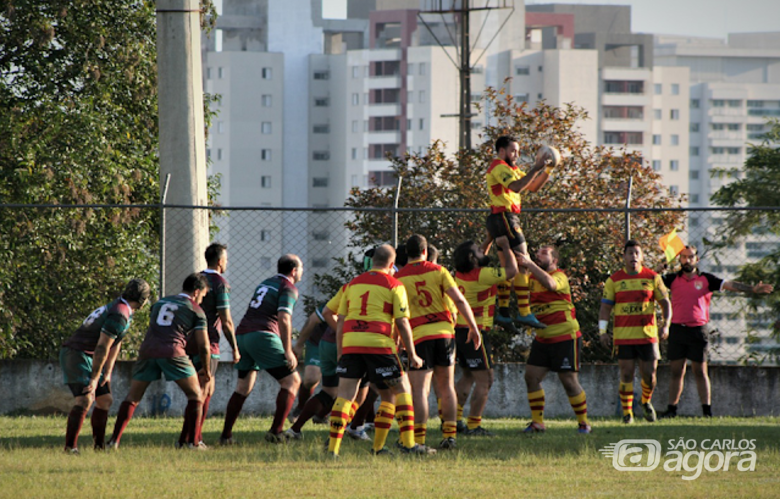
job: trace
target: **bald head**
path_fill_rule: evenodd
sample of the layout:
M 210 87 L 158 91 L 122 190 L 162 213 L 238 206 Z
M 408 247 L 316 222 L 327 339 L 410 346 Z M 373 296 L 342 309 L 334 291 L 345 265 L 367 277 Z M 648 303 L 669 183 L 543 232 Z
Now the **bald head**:
M 389 269 L 394 264 L 396 253 L 393 247 L 388 244 L 384 244 L 377 247 L 375 250 L 373 258 L 373 267 L 380 269 Z
M 277 272 L 290 278 L 295 282 L 298 282 L 302 278 L 303 268 L 302 262 L 298 256 L 293 254 L 285 254 L 277 261 Z

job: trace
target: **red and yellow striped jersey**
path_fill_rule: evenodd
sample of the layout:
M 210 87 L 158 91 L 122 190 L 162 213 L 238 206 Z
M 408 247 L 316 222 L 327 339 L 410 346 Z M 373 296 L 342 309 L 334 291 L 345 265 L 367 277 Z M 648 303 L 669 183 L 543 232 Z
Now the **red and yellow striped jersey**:
M 383 271 L 373 269 L 353 279 L 343 290 L 343 296 L 339 304 L 338 314 L 345 317 L 343 329 L 342 354 L 360 353 L 369 354 L 396 354 L 396 347 L 392 335 L 394 319 L 409 317 L 409 308 L 406 290 L 401 282 Z
M 557 282 L 557 291 L 551 291 L 545 287 L 531 274 L 529 283 L 530 291 L 530 305 L 531 311 L 547 328 L 535 330 L 537 342 L 546 343 L 553 343 L 575 339 L 581 336 L 580 327 L 576 317 L 575 308 L 572 303 L 571 290 L 567 276 L 562 270 L 557 269 L 549 274 Z
M 467 273 L 456 272 L 455 279 L 457 285 L 471 308 L 477 324 L 481 330 L 488 330 L 492 328 L 495 311 L 495 299 L 497 292 L 497 284 L 507 281 L 505 268 L 483 267 L 478 267 Z M 467 327 L 465 320 L 459 316 L 457 322 L 457 327 Z
M 340 303 L 348 284 L 344 284 L 339 290 L 336 295 L 329 300 L 325 305 L 329 310 L 335 314 L 338 314 L 339 308 Z
M 657 343 L 658 339 L 654 301 L 659 301 L 667 297 L 668 293 L 660 275 L 649 269 L 642 267 L 637 274 L 629 274 L 624 268 L 610 276 L 605 283 L 602 302 L 614 306 L 613 341 L 617 345 Z
M 508 188 L 509 184 L 524 177 L 526 174 L 516 166 L 510 166 L 503 160 L 496 158 L 492 162 L 487 171 L 486 179 L 492 213 L 500 213 L 508 211 L 515 213 L 521 213 L 521 195 L 513 191 Z
M 445 291 L 456 286 L 455 282 L 450 273 L 441 266 L 425 261 L 415 261 L 408 264 L 395 275 L 403 283 L 409 297 L 411 323 L 415 345 L 423 341 L 441 338 L 454 338 L 454 329 Z

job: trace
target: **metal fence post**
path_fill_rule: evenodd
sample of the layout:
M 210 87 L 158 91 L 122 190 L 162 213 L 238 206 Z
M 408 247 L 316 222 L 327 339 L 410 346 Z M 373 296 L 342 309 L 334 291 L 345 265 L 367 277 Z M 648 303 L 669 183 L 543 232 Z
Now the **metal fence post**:
M 394 200 L 393 209 L 393 229 L 392 244 L 393 248 L 398 248 L 398 209 L 401 187 L 402 181 L 402 177 L 399 176 L 397 180 L 397 187 Z
M 633 180 L 633 175 L 630 175 L 627 190 L 625 209 L 625 237 L 626 241 L 631 240 L 631 226 L 630 228 L 631 217 L 630 212 Z
M 166 225 L 165 210 L 165 205 L 171 177 L 171 173 L 167 173 L 165 179 L 161 195 L 160 204 L 160 263 L 159 286 L 159 295 L 160 299 L 164 295 L 165 285 L 165 229 Z

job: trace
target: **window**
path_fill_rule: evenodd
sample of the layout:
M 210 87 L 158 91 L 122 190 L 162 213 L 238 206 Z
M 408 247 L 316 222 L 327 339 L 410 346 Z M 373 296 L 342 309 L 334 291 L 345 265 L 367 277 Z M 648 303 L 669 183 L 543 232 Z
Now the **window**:
M 698 227 L 699 225 L 699 218 L 695 217 L 691 217 L 689 222 L 691 227 Z M 698 204 L 698 195 L 696 195 L 697 199 L 696 203 L 697 202 Z
M 543 71 L 543 66 L 539 65 L 541 66 L 538 66 L 538 71 L 541 72 Z
M 269 80 L 272 79 L 272 68 L 270 67 L 263 67 L 261 71 L 262 76 L 262 80 L 263 79 Z
M 757 132 L 763 131 L 764 124 L 747 124 L 746 127 L 747 131 L 759 131 Z
M 330 132 L 330 129 L 329 124 L 321 124 L 317 125 L 313 125 L 313 133 L 318 134 L 326 134 Z
M 689 173 L 689 178 L 693 180 L 695 180 L 699 179 L 699 170 L 690 170 Z
M 742 100 L 728 100 L 727 103 L 728 107 L 735 108 L 741 107 Z
M 329 232 L 324 230 L 322 231 L 313 231 L 312 235 L 314 240 L 319 241 L 325 241 L 329 240 L 330 236 Z
M 312 187 L 328 187 L 329 179 L 328 177 L 316 177 L 312 179 Z
M 325 97 L 318 97 L 314 99 L 314 103 L 315 107 L 328 107 L 329 105 L 329 98 Z
M 530 75 L 530 67 L 526 66 L 520 66 L 516 67 L 516 75 Z
M 408 63 L 407 66 L 407 75 L 413 75 L 414 73 L 414 63 Z
M 700 124 L 698 123 L 690 123 L 689 130 L 691 132 L 699 132 L 700 128 Z
M 537 96 L 537 97 L 539 100 L 543 99 L 543 95 L 542 93 L 538 93 Z
M 426 75 L 426 63 L 422 62 L 421 61 L 418 65 L 419 69 L 419 75 L 424 76 L 422 75 Z
M 527 93 L 525 94 L 518 94 L 514 95 L 514 100 L 516 103 L 527 102 L 529 101 L 529 94 Z
M 407 102 L 409 103 L 413 103 L 414 101 L 414 92 L 412 91 L 408 91 L 407 94 Z
M 669 188 L 670 195 L 675 196 L 679 195 L 679 186 L 675 185 L 670 185 Z
M 690 99 L 690 106 L 688 106 L 692 109 L 699 109 L 700 107 L 700 100 L 698 99 Z
M 222 158 L 222 150 L 223 149 L 219 148 L 217 150 L 217 160 L 221 160 Z
M 268 108 L 272 107 L 272 95 L 268 94 L 264 94 L 261 98 L 261 103 L 262 107 L 264 107 Z
M 712 107 L 725 107 L 725 100 L 719 99 L 712 99 L 711 102 Z
M 673 120 L 679 120 L 680 118 L 680 113 L 678 109 L 671 109 L 670 112 L 670 119 Z
M 264 134 L 271 134 L 272 132 L 272 123 L 270 122 L 262 122 L 261 125 L 261 133 Z
M 672 134 L 670 138 L 671 140 L 671 144 L 672 146 L 676 146 L 679 145 L 679 135 L 675 134 Z
M 741 148 L 739 147 L 727 147 L 726 149 L 726 153 L 732 155 L 737 155 L 741 153 Z
M 352 123 L 351 128 L 353 133 L 357 133 L 359 130 L 359 121 L 357 120 L 353 120 Z
M 661 161 L 659 160 L 653 160 L 652 163 L 652 167 L 655 172 L 661 171 Z
M 358 149 L 356 148 L 352 148 L 351 151 L 351 159 L 356 160 L 358 155 Z
M 272 153 L 271 149 L 262 149 L 261 152 L 261 160 L 264 161 L 270 161 L 272 158 Z
M 689 149 L 689 155 L 692 156 L 700 156 L 700 148 L 697 146 L 691 146 Z
M 264 188 L 271 188 L 272 183 L 271 180 L 271 176 L 261 176 L 261 187 Z
M 312 155 L 313 159 L 313 160 L 320 161 L 329 160 L 330 158 L 329 151 L 314 151 Z
M 663 119 L 662 118 L 662 109 L 653 109 L 654 119 L 659 120 Z
M 478 121 L 472 121 L 471 124 L 471 129 L 474 130 L 478 130 L 482 128 L 482 122 Z
M 661 145 L 662 143 L 662 139 L 660 134 L 654 134 L 653 137 L 652 141 L 653 145 Z
M 260 233 L 260 238 L 259 236 L 260 241 L 266 241 L 270 239 L 270 231 L 266 230 L 261 230 Z
M 411 131 L 412 129 L 412 119 L 407 119 L 406 129 L 407 131 Z
M 426 101 L 426 92 L 423 90 L 421 90 L 417 93 L 419 93 L 419 102 L 421 103 L 425 103 Z
M 359 77 L 360 75 L 360 67 L 358 66 L 352 66 L 352 78 L 354 79 Z
M 360 97 L 358 93 L 352 93 L 351 100 L 353 106 L 358 105 L 359 105 L 360 102 L 359 97 Z
M 206 71 L 207 76 L 207 79 L 211 80 L 210 79 L 212 78 L 211 73 L 211 69 L 209 66 Z
M 690 194 L 690 202 L 694 204 L 698 204 L 699 202 L 699 195 L 697 194 Z
M 316 80 L 328 80 L 329 78 L 329 71 L 325 70 L 318 70 L 320 71 L 315 71 L 313 74 L 313 79 Z
M 484 69 L 483 70 L 483 66 L 475 66 L 471 68 L 470 72 L 473 74 L 482 74 Z
M 725 124 L 721 123 L 712 123 L 711 126 L 712 130 L 717 131 L 721 131 L 725 129 Z
M 679 169 L 679 161 L 677 160 L 670 160 L 669 166 L 671 171 L 678 171 Z
M 655 95 L 661 95 L 662 93 L 662 84 L 654 84 L 654 91 Z
M 373 186 L 389 186 L 396 185 L 397 183 L 395 172 L 389 171 L 369 171 L 370 184 Z
M 224 122 L 222 121 L 218 121 L 217 124 L 217 133 L 222 134 L 224 131 Z
M 679 95 L 680 89 L 680 88 L 679 84 L 671 84 L 671 94 L 674 95 Z
M 218 72 L 217 70 L 218 78 L 218 79 L 222 79 L 223 77 L 223 69 L 222 67 L 218 67 Z
M 737 123 L 731 123 L 727 124 L 727 129 L 730 131 L 740 131 L 741 129 L 741 124 Z
M 723 147 L 711 147 L 711 154 L 717 155 L 726 153 L 725 152 L 725 148 Z
M 312 260 L 312 266 L 316 268 L 322 268 L 327 267 L 328 263 L 328 259 L 326 258 L 315 258 L 313 259 Z
M 419 129 L 422 130 L 424 129 L 424 118 L 420 118 L 419 121 Z
M 206 152 L 207 159 L 211 159 L 211 150 L 212 149 L 208 148 L 207 147 Z

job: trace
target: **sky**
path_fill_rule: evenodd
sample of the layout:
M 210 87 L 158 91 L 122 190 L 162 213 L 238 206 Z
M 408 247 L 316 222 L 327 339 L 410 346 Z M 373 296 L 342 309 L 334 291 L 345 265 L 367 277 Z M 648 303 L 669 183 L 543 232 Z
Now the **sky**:
M 526 0 L 526 5 L 556 3 L 583 4 L 632 5 L 632 31 L 639 33 L 668 34 L 725 39 L 729 33 L 780 31 L 780 0 L 571 0 L 558 2 Z M 342 18 L 346 16 L 346 0 L 323 0 L 323 16 L 329 18 Z

